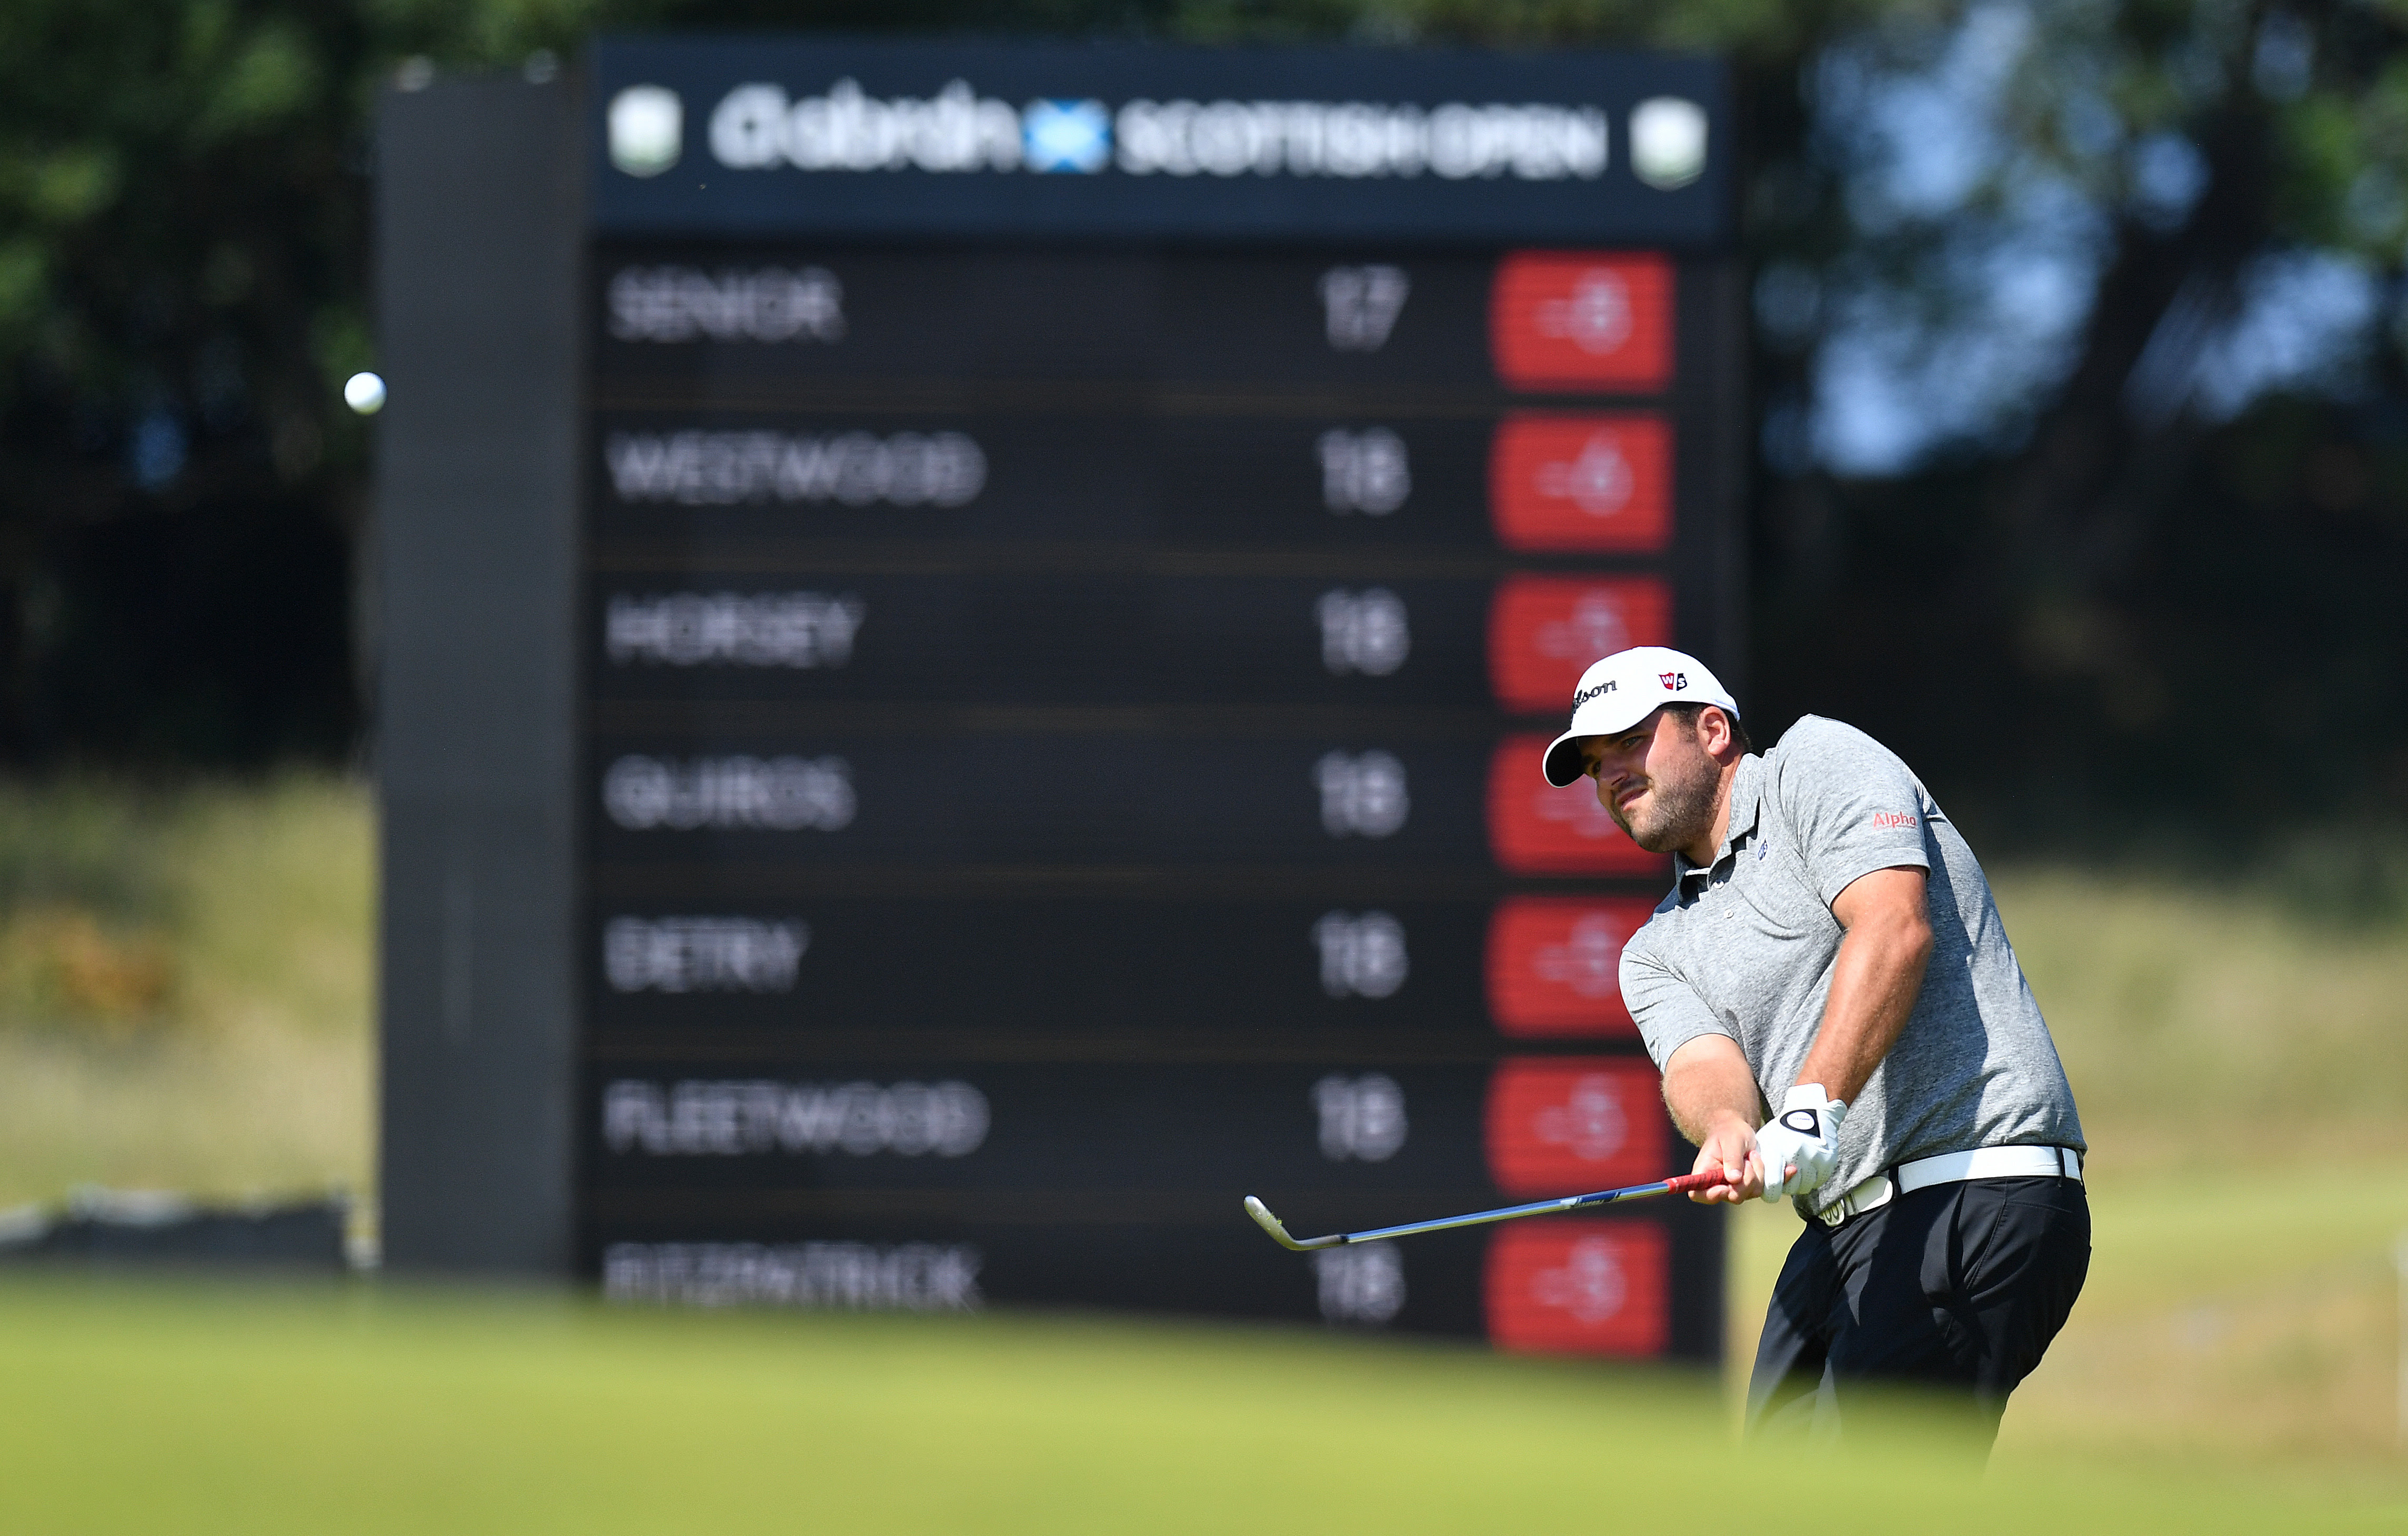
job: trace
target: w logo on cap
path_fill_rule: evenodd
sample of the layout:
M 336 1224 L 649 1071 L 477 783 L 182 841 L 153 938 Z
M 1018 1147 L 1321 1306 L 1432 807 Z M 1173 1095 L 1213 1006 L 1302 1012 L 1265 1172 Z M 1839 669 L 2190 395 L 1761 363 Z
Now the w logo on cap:
M 1666 691 L 1683 691 L 1688 686 L 1684 672 L 1665 672 L 1658 675 L 1660 684 Z

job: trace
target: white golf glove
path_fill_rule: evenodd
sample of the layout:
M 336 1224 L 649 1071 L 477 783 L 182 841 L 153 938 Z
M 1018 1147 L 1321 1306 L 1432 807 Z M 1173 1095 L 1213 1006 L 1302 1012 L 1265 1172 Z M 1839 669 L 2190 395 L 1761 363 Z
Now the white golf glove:
M 1831 1175 L 1838 1159 L 1838 1136 L 1847 1110 L 1843 1102 L 1828 1099 L 1819 1084 L 1802 1084 L 1788 1089 L 1778 1114 L 1756 1131 L 1756 1146 L 1764 1167 L 1764 1200 L 1770 1201 L 1813 1191 Z M 1795 1167 L 1795 1174 L 1784 1177 L 1784 1169 Z

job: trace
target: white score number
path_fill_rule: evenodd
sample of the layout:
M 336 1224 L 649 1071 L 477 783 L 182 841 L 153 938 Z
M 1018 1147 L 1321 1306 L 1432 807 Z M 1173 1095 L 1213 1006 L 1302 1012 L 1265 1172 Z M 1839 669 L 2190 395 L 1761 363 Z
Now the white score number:
M 1312 1254 L 1320 1312 L 1326 1321 L 1377 1325 L 1391 1321 L 1401 1309 L 1407 1297 L 1401 1255 L 1388 1242 L 1325 1250 Z
M 1371 911 L 1357 915 L 1332 910 L 1314 923 L 1311 935 L 1319 954 L 1321 984 L 1331 998 L 1356 997 L 1377 999 L 1390 997 L 1403 985 L 1410 972 L 1405 932 L 1400 923 L 1386 912 Z
M 1319 1120 L 1319 1141 L 1326 1158 L 1332 1161 L 1384 1162 L 1404 1146 L 1408 1130 L 1405 1098 L 1400 1086 L 1390 1077 L 1377 1072 L 1353 1076 L 1332 1073 L 1315 1082 L 1311 1097 Z
M 1331 675 L 1387 676 L 1398 670 L 1410 653 L 1411 638 L 1406 609 L 1400 598 L 1387 589 L 1375 587 L 1357 592 L 1337 589 L 1326 592 L 1315 602 L 1315 616 L 1320 626 L 1324 665 Z
M 1333 429 L 1323 432 L 1315 442 L 1322 472 L 1325 505 L 1334 514 L 1388 515 L 1403 505 L 1412 488 L 1406 446 L 1400 438 L 1387 428 L 1375 427 L 1361 430 Z
M 1387 752 L 1370 751 L 1356 754 L 1335 751 L 1325 754 L 1314 765 L 1313 781 L 1321 795 L 1321 820 L 1330 837 L 1359 836 L 1371 839 L 1386 838 L 1405 826 L 1411 808 L 1404 765 Z
M 1410 279 L 1401 268 L 1385 265 L 1334 266 L 1321 277 L 1318 287 L 1325 310 L 1326 333 L 1330 347 L 1337 352 L 1378 352 L 1389 337 L 1410 293 Z

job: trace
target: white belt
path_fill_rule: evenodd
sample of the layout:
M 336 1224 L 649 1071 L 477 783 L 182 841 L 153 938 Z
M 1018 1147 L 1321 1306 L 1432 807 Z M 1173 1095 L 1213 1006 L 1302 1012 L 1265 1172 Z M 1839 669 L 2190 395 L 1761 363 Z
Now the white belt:
M 2075 1149 L 2030 1145 L 2012 1145 L 1979 1148 L 1914 1160 L 1870 1177 L 1852 1187 L 1838 1200 L 1816 1213 L 1817 1220 L 1834 1227 L 1851 1216 L 1884 1206 L 1895 1196 L 1936 1184 L 1971 1180 L 2031 1177 L 2060 1177 L 2081 1182 L 2083 1155 Z

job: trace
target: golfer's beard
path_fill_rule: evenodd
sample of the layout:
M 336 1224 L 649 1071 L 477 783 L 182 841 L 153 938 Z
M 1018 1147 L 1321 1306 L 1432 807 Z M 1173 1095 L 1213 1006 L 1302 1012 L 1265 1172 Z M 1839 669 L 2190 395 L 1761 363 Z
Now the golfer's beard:
M 1612 808 L 1612 814 L 1637 845 L 1652 853 L 1666 853 L 1693 844 L 1712 829 L 1717 775 L 1713 762 L 1701 754 L 1677 772 L 1654 778 L 1635 814 L 1627 819 L 1619 807 Z

